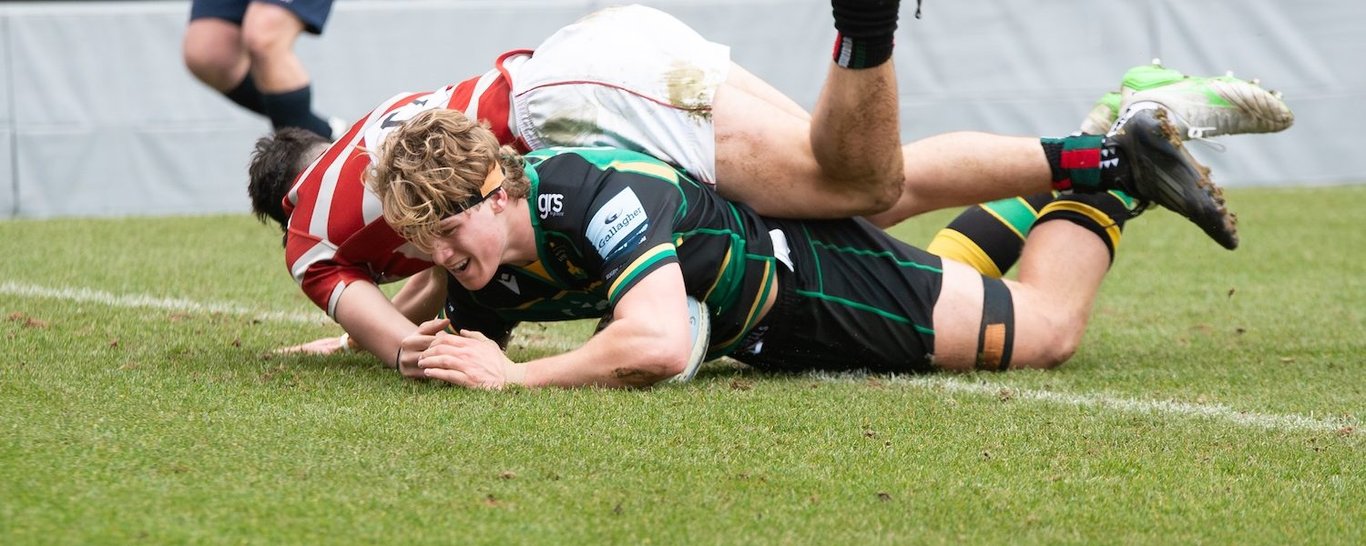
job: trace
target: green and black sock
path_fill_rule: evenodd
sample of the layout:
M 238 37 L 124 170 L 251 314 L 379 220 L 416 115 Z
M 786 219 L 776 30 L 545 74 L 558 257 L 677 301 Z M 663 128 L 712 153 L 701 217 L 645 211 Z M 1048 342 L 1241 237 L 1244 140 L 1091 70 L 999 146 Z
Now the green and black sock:
M 1093 232 L 1106 244 L 1112 264 L 1120 240 L 1124 223 L 1133 216 L 1134 199 L 1121 192 L 1111 192 L 1062 195 L 1041 209 L 1035 227 L 1047 221 L 1062 220 L 1071 222 Z
M 1044 207 L 1055 199 L 1055 193 L 1049 192 L 1026 197 L 1009 198 L 968 207 L 946 226 L 938 232 L 927 248 L 929 252 L 970 265 L 986 276 L 1000 278 L 1019 260 L 1025 238 Z
M 1136 215 L 1135 200 L 1120 191 L 1113 190 L 1108 192 L 1062 196 L 1052 192 L 1025 197 L 1005 199 L 968 207 L 947 226 L 939 231 L 926 249 L 931 253 L 967 264 L 987 277 L 1001 277 L 1018 262 L 1028 233 L 1048 213 L 1048 219 L 1068 219 L 1091 230 L 1104 238 L 1112 258 L 1124 222 Z

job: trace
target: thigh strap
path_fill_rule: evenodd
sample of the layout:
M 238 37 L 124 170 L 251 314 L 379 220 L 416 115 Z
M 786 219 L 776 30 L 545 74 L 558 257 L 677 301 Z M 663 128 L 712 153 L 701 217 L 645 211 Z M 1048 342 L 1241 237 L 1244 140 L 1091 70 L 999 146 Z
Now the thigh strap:
M 980 370 L 997 371 L 1008 369 L 1013 346 L 1014 324 L 1013 300 L 1009 289 L 1001 279 L 983 276 L 984 294 L 982 316 L 977 347 L 976 368 Z

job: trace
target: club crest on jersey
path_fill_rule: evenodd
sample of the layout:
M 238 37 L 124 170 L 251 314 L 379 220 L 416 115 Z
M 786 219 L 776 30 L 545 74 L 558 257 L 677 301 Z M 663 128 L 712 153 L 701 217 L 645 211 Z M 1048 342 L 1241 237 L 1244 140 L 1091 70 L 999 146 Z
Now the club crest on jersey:
M 556 262 L 562 265 L 567 273 L 574 279 L 582 280 L 587 278 L 587 273 L 575 263 L 575 259 L 571 254 L 571 250 L 564 245 L 554 240 L 546 241 L 551 254 L 555 258 Z
M 594 248 L 605 261 L 609 261 L 633 250 L 640 245 L 649 226 L 649 220 L 639 199 L 631 189 L 627 188 L 608 200 L 593 216 L 588 223 L 586 236 Z

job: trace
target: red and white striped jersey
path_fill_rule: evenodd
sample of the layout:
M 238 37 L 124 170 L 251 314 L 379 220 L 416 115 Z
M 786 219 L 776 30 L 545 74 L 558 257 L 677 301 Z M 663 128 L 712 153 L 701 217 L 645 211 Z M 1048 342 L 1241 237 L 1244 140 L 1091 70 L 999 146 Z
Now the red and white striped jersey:
M 530 56 L 531 50 L 514 50 L 499 56 L 493 69 L 480 76 L 426 93 L 403 93 L 390 98 L 352 126 L 349 131 L 303 171 L 284 200 L 284 211 L 290 215 L 285 244 L 285 262 L 292 276 L 313 302 L 335 318 L 336 305 L 346 285 L 359 281 L 386 283 L 411 276 L 432 266 L 431 258 L 406 242 L 384 221 L 379 198 L 365 187 L 363 176 L 375 158 L 372 150 L 397 126 L 424 110 L 438 108 L 457 109 L 488 124 L 499 141 L 529 152 L 511 128 L 510 79 L 505 62 Z

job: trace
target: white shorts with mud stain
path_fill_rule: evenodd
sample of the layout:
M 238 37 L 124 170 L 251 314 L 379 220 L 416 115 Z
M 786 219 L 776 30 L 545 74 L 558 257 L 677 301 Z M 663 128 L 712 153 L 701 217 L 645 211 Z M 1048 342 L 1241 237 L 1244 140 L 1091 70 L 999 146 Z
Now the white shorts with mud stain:
M 600 10 L 556 32 L 535 49 L 533 56 L 510 59 L 504 65 L 511 76 L 515 131 L 533 149 L 560 146 L 608 146 L 640 151 L 681 167 L 697 180 L 715 185 L 715 131 L 712 118 L 713 97 L 730 70 L 729 47 L 708 41 L 677 19 L 656 9 L 635 5 Z

